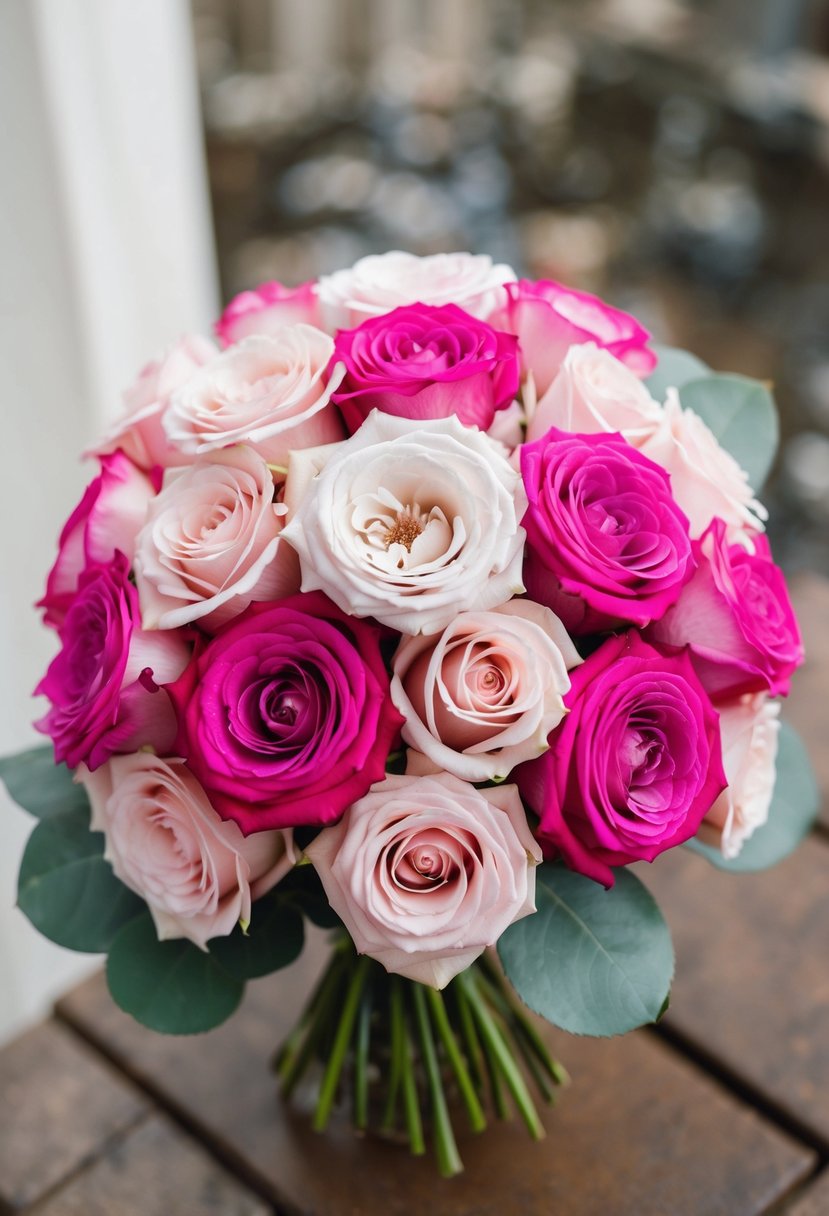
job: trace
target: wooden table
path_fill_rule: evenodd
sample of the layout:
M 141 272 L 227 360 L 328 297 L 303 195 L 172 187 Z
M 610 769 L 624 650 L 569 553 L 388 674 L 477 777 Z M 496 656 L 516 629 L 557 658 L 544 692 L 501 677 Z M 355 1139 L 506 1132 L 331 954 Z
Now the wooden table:
M 267 1068 L 268 1055 L 290 1024 L 316 961 L 313 951 L 287 971 L 253 985 L 241 1013 L 210 1035 L 176 1040 L 147 1033 L 114 1007 L 99 976 L 60 1000 L 53 1017 L 0 1052 L 0 1211 L 44 1216 L 259 1216 L 273 1212 L 307 1216 L 753 1216 L 827 1216 L 829 1212 L 829 918 L 829 644 L 820 634 L 829 617 L 829 584 L 803 576 L 794 587 L 809 651 L 789 713 L 810 743 L 824 796 L 824 820 L 801 849 L 775 871 L 742 877 L 724 876 L 685 850 L 677 850 L 643 871 L 673 927 L 678 963 L 672 1009 L 662 1027 L 603 1042 L 552 1034 L 553 1045 L 574 1078 L 556 1108 L 546 1115 L 547 1140 L 534 1145 L 519 1124 L 504 1124 L 460 1142 L 467 1173 L 451 1181 L 440 1180 L 431 1161 L 415 1161 L 402 1149 L 353 1134 L 343 1121 L 316 1137 L 302 1113 L 283 1109 Z

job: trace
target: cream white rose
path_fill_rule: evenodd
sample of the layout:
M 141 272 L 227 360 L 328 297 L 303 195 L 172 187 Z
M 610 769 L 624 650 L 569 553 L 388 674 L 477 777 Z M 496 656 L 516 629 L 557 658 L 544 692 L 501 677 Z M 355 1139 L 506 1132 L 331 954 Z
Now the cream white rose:
M 528 503 L 520 476 L 508 463 L 503 448 L 476 429 L 464 427 L 455 417 L 421 422 L 374 412 L 349 440 L 328 450 L 292 453 L 285 498 L 293 510 L 282 536 L 299 552 L 303 591 L 321 589 L 350 616 L 373 617 L 403 633 L 438 632 L 464 609 L 490 609 L 523 591 L 521 568 L 524 532 L 519 524 Z
M 356 326 L 370 316 L 386 313 L 398 307 L 419 302 L 435 306 L 454 304 L 477 317 L 483 318 L 506 301 L 503 284 L 515 280 L 515 272 L 507 265 L 493 263 L 489 256 L 458 252 L 420 257 L 407 252 L 391 251 L 383 254 L 365 256 L 351 267 L 320 277 L 317 290 L 322 313 L 331 330 Z
M 563 696 L 571 688 L 567 671 L 582 661 L 559 619 L 547 607 L 519 598 L 489 612 L 461 612 L 440 635 L 404 638 L 393 659 L 392 699 L 405 719 L 401 737 L 410 747 L 408 772 L 435 771 L 444 770 L 472 783 L 506 778 L 515 765 L 537 757 L 548 748 L 547 737 L 565 715 Z
M 244 442 L 255 448 L 269 463 L 285 465 L 291 449 L 335 442 L 346 434 L 330 396 L 342 379 L 344 368 L 338 364 L 329 376 L 327 368 L 334 349 L 332 338 L 308 324 L 287 325 L 274 334 L 249 336 L 217 356 L 173 394 L 163 421 L 168 440 L 184 452 L 196 455 Z
M 728 785 L 704 819 L 699 832 L 700 839 L 718 847 L 726 859 L 734 859 L 756 829 L 766 823 L 774 790 L 778 744 L 780 703 L 770 699 L 763 693 L 745 695 L 731 702 L 718 704 L 724 768 Z
M 163 759 L 147 752 L 114 757 L 92 773 L 80 765 L 76 778 L 85 786 L 92 806 L 91 829 L 105 833 L 105 856 L 119 879 L 147 902 L 160 940 L 186 937 L 204 950 L 210 938 L 230 935 L 237 923 L 251 921 L 251 902 L 272 888 L 295 862 L 290 832 L 269 830 L 244 837 L 236 823 L 222 820 L 209 802 L 206 793 L 181 759 Z
M 241 445 L 198 458 L 192 466 L 167 472 L 161 493 L 151 501 L 147 521 L 137 539 L 134 566 L 144 629 L 172 629 L 195 621 L 212 632 L 255 601 L 275 600 L 299 590 L 299 565 L 294 551 L 279 539 L 286 507 L 274 502 L 274 482 L 266 462 L 251 448 Z
M 542 854 L 529 829 L 517 789 L 514 785 L 479 790 L 447 774 L 423 777 L 388 777 L 350 807 L 336 826 L 324 829 L 306 850 L 320 877 L 331 905 L 343 921 L 359 953 L 370 955 L 390 971 L 439 989 L 468 966 L 515 921 L 535 911 L 535 868 Z

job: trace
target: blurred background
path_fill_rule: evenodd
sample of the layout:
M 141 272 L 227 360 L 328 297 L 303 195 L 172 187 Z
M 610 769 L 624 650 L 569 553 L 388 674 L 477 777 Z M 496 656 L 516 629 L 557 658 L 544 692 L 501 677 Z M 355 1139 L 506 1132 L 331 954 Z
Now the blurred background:
M 4 551 L 0 638 L 6 694 L 0 712 L 0 753 L 32 742 L 30 692 L 49 658 L 51 643 L 29 607 L 40 591 L 59 527 L 91 474 L 75 456 L 119 407 L 120 391 L 162 344 L 186 329 L 207 328 L 231 294 L 269 278 L 296 283 L 383 249 L 485 251 L 531 277 L 551 277 L 597 293 L 638 315 L 660 342 L 691 348 L 712 366 L 772 381 L 783 416 L 782 450 L 764 498 L 772 511 L 775 554 L 784 567 L 829 568 L 829 0 L 141 0 L 0 0 L 0 103 L 9 118 L 0 134 L 4 178 L 0 203 L 0 355 L 4 374 L 3 420 L 15 457 L 0 485 Z M 31 1016 L 85 964 L 40 940 L 16 912 L 0 907 L 0 1038 Z M 28 820 L 0 807 L 0 892 L 11 893 Z

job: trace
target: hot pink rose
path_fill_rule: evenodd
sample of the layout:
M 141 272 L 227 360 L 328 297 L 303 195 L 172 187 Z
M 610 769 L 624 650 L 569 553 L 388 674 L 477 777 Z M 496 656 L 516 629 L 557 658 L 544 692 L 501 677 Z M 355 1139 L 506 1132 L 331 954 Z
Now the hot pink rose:
M 652 640 L 677 646 L 689 646 L 698 675 L 709 694 L 717 700 L 755 691 L 767 691 L 773 695 L 787 695 L 791 675 L 804 659 L 802 641 L 782 571 L 773 563 L 767 539 L 759 534 L 753 538 L 753 553 L 741 543 L 729 544 L 725 522 L 715 518 L 695 547 L 699 566 L 676 603 L 648 632 Z
M 521 347 L 524 373 L 532 373 L 538 395 L 546 393 L 572 345 L 591 342 L 608 351 L 638 375 L 645 376 L 656 366 L 656 356 L 647 345 L 650 335 L 632 316 L 612 307 L 596 297 L 548 280 L 537 281 L 522 280 L 506 285 L 507 303 L 488 317 L 490 323 L 517 335 Z
M 627 621 L 640 625 L 659 619 L 676 599 L 694 567 L 687 520 L 674 501 L 668 475 L 618 435 L 606 434 L 577 435 L 551 429 L 543 438 L 520 448 L 521 470 L 530 505 L 523 522 L 528 535 L 523 574 L 530 598 L 551 606 L 571 633 L 589 633 Z
M 109 431 L 103 441 L 92 452 L 102 455 L 120 448 L 137 466 L 148 471 L 156 467 L 164 468 L 189 463 L 191 458 L 169 442 L 163 423 L 164 416 L 173 392 L 184 385 L 196 371 L 216 356 L 218 350 L 211 341 L 200 335 L 188 335 L 169 347 L 158 360 L 150 363 L 143 369 L 134 385 L 124 394 L 125 412 Z
M 512 335 L 500 333 L 452 304 L 439 307 L 415 304 L 364 321 L 357 329 L 340 331 L 336 337 L 334 358 L 343 362 L 347 373 L 332 399 L 339 405 L 350 434 L 356 431 L 374 407 L 389 414 L 418 419 L 442 418 L 455 414 L 462 423 L 488 429 L 496 413 L 514 400 L 519 384 L 517 341 Z
M 519 767 L 513 775 L 527 803 L 540 817 L 538 835 L 547 857 L 561 856 L 569 867 L 609 887 L 614 883 L 613 867 L 651 859 L 695 835 L 703 818 L 726 785 L 721 756 L 718 717 L 694 671 L 687 653 L 667 654 L 645 643 L 634 630 L 606 640 L 571 676 L 572 689 L 564 700 L 570 712 L 550 738 L 550 749 L 538 759 Z
M 331 822 L 385 773 L 385 763 L 402 722 L 391 703 L 378 626 L 344 616 L 323 594 L 298 595 L 274 603 L 254 604 L 223 628 L 208 644 L 198 643 L 193 660 L 178 681 L 169 688 L 181 724 L 175 751 L 185 757 L 222 817 L 236 820 L 244 833 Z
M 700 839 L 719 848 L 726 859 L 737 857 L 746 841 L 767 821 L 775 785 L 780 703 L 769 699 L 765 694 L 752 694 L 718 705 L 724 767 L 729 786 L 719 797 L 704 819 L 698 834 Z
M 359 953 L 371 955 L 389 971 L 440 989 L 467 967 L 515 921 L 535 911 L 535 865 L 541 859 L 514 785 L 479 790 L 447 774 L 423 777 L 388 777 L 350 808 L 337 826 L 322 831 L 306 850 L 320 876 L 331 906 L 343 920 Z
M 47 696 L 53 706 L 35 726 L 53 739 L 56 760 L 73 768 L 83 762 L 93 771 L 106 761 L 111 754 L 151 746 L 161 753 L 170 750 L 177 728 L 168 696 L 158 686 L 177 678 L 187 663 L 190 648 L 178 634 L 142 631 L 137 591 L 129 579 L 129 563 L 124 555 L 118 552 L 109 564 L 90 564 L 80 577 L 78 590 L 58 631 L 62 646 L 35 692 Z
M 314 282 L 306 282 L 294 288 L 288 288 L 275 280 L 262 284 L 254 290 L 245 291 L 235 296 L 226 307 L 215 327 L 218 336 L 223 346 L 229 346 L 251 335 L 273 335 L 286 325 L 301 323 L 319 327 L 320 323 L 319 311 Z
M 204 950 L 209 939 L 229 935 L 240 921 L 245 926 L 251 919 L 251 903 L 272 888 L 294 863 L 290 833 L 264 831 L 246 839 L 236 824 L 223 821 L 210 804 L 207 795 L 181 759 L 163 759 L 145 751 L 113 758 L 94 773 L 81 766 L 77 776 L 89 795 L 92 810 L 91 829 L 106 834 L 105 855 L 118 879 L 147 902 L 160 940 L 187 938 Z
M 69 517 L 60 535 L 58 556 L 48 576 L 45 595 L 38 606 L 45 608 L 44 622 L 55 627 L 61 624 L 76 592 L 80 575 L 91 564 L 105 564 L 111 561 L 116 551 L 120 550 L 131 563 L 134 553 L 136 536 L 143 525 L 154 490 L 152 483 L 121 451 L 101 457 L 101 472 L 88 486 L 81 500 Z

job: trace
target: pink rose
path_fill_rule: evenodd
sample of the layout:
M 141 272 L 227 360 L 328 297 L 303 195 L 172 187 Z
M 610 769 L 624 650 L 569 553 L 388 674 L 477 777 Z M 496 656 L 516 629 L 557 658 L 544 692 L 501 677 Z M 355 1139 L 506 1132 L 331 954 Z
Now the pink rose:
M 344 432 L 336 409 L 329 400 L 344 371 L 338 367 L 329 375 L 327 369 L 333 350 L 333 339 L 311 326 L 300 324 L 283 327 L 271 336 L 250 336 L 223 352 L 174 394 L 163 421 L 170 443 L 193 456 L 245 442 L 256 449 L 268 463 L 286 465 L 290 449 L 330 443 L 342 439 Z
M 169 751 L 176 734 L 175 716 L 166 693 L 158 686 L 176 678 L 188 663 L 189 647 L 178 634 L 142 631 L 137 591 L 129 580 L 129 563 L 119 551 L 109 564 L 90 564 L 80 577 L 78 590 L 58 631 L 62 647 L 35 692 L 47 696 L 53 706 L 35 726 L 53 739 L 56 760 L 74 768 L 82 762 L 94 771 L 113 754 L 150 746 L 161 752 Z
M 549 739 L 550 749 L 538 759 L 519 767 L 513 775 L 526 802 L 541 817 L 537 834 L 547 857 L 561 856 L 571 868 L 609 887 L 614 883 L 613 867 L 641 860 L 649 860 L 696 835 L 703 818 L 726 785 L 721 756 L 718 717 L 694 671 L 687 653 L 667 654 L 643 642 L 635 630 L 608 639 L 571 673 L 572 687 L 565 700 L 569 713 Z
M 181 759 L 163 759 L 144 751 L 113 758 L 93 774 L 81 765 L 77 777 L 89 794 L 92 810 L 91 829 L 106 834 L 105 855 L 118 879 L 147 902 L 160 940 L 187 938 L 206 951 L 209 939 L 229 935 L 238 923 L 247 924 L 251 917 L 251 903 L 272 888 L 294 862 L 290 833 L 264 831 L 246 839 L 235 823 L 222 822 L 200 785 Z
M 403 307 L 382 316 L 366 319 L 357 329 L 340 331 L 335 340 L 335 358 L 345 364 L 345 377 L 333 397 L 340 408 L 349 432 L 357 430 L 373 408 L 398 416 L 427 419 L 456 415 L 462 423 L 488 429 L 496 413 L 514 401 L 519 383 L 517 340 L 511 335 L 500 333 L 451 304 L 438 307 L 417 304 Z
M 507 265 L 494 265 L 490 257 L 462 252 L 438 254 L 421 257 L 401 251 L 391 251 L 384 254 L 365 256 L 351 267 L 320 278 L 318 285 L 318 295 L 323 314 L 331 331 L 357 325 L 367 317 L 386 313 L 401 306 L 419 303 L 437 306 L 453 304 L 476 317 L 485 317 L 504 301 L 503 285 L 516 277 Z
M 479 790 L 447 774 L 423 777 L 388 777 L 347 810 L 340 823 L 321 832 L 306 850 L 320 877 L 331 905 L 346 925 L 358 952 L 375 958 L 389 971 L 440 989 L 469 965 L 515 921 L 535 911 L 535 865 L 541 860 L 514 785 Z
M 392 699 L 404 717 L 403 740 L 423 756 L 410 756 L 409 773 L 425 759 L 431 772 L 442 769 L 472 783 L 506 778 L 515 765 L 546 751 L 548 733 L 561 721 L 565 711 L 562 698 L 571 685 L 566 671 L 582 661 L 557 616 L 539 604 L 516 599 L 490 612 L 460 612 L 439 636 L 404 637 L 393 659 Z
M 632 316 L 612 307 L 596 297 L 548 280 L 537 281 L 522 280 L 506 285 L 507 303 L 486 318 L 495 326 L 517 334 L 522 352 L 524 372 L 532 374 L 539 397 L 546 393 L 571 346 L 591 342 L 606 350 L 640 376 L 647 376 L 656 365 L 656 356 L 647 345 L 650 335 Z
M 164 468 L 189 463 L 189 458 L 169 442 L 163 423 L 164 416 L 173 392 L 185 384 L 195 372 L 217 355 L 217 349 L 211 341 L 199 335 L 187 335 L 167 349 L 160 359 L 147 365 L 140 374 L 136 382 L 124 395 L 126 411 L 109 431 L 103 441 L 93 450 L 93 454 L 105 454 L 120 448 L 137 466 L 148 471 L 156 467 Z
M 728 785 L 703 820 L 698 835 L 700 839 L 719 848 L 725 858 L 732 859 L 738 856 L 744 844 L 767 820 L 775 786 L 780 704 L 771 700 L 764 694 L 753 694 L 718 705 L 724 767 Z
M 651 397 L 644 385 L 628 367 L 608 351 L 590 342 L 570 347 L 554 380 L 529 417 L 526 436 L 528 443 L 540 438 L 552 427 L 571 433 L 620 433 L 635 446 L 649 435 L 662 418 L 662 408 Z
M 759 535 L 752 538 L 753 553 L 742 543 L 729 544 L 725 522 L 715 518 L 695 547 L 698 567 L 676 603 L 647 633 L 652 640 L 676 646 L 689 646 L 699 678 L 713 699 L 729 698 L 753 691 L 767 691 L 772 695 L 787 695 L 791 676 L 803 659 L 802 641 L 782 571 L 773 563 L 767 539 Z
M 690 409 L 683 409 L 676 389 L 669 389 L 661 420 L 650 436 L 636 442 L 640 450 L 670 474 L 674 498 L 689 520 L 692 539 L 700 537 L 715 517 L 723 519 L 735 533 L 744 530 L 761 531 L 767 515 L 765 508 L 755 499 L 746 474 L 732 457 L 719 443 L 704 421 Z
M 48 576 L 45 594 L 37 606 L 45 608 L 44 621 L 56 627 L 61 624 L 77 590 L 80 576 L 89 565 L 109 563 L 119 549 L 131 563 L 134 552 L 136 536 L 143 525 L 154 490 L 152 483 L 121 451 L 100 458 L 101 472 L 88 486 L 81 500 L 69 517 L 60 535 L 58 556 Z
M 314 282 L 306 282 L 294 288 L 287 288 L 275 280 L 262 284 L 254 290 L 245 291 L 235 296 L 226 307 L 215 327 L 218 336 L 223 346 L 229 346 L 251 335 L 274 335 L 284 326 L 300 323 L 318 327 L 320 323 L 319 311 Z
M 493 608 L 524 589 L 519 575 L 524 536 L 519 524 L 526 502 L 519 475 L 509 466 L 502 448 L 476 429 L 466 428 L 454 417 L 421 423 L 375 412 L 346 443 L 316 452 L 292 454 L 285 494 L 292 514 L 282 536 L 299 552 L 304 592 L 320 588 L 351 617 L 373 617 L 403 633 L 437 632 L 451 622 L 460 610 Z
M 672 497 L 670 481 L 664 471 L 616 434 L 570 434 L 552 429 L 542 438 L 520 448 L 521 470 L 530 505 L 523 522 L 528 536 L 523 575 L 531 598 L 551 606 L 571 633 L 590 633 L 628 621 L 641 625 L 660 618 L 679 595 L 694 566 L 687 521 Z
M 242 445 L 203 456 L 186 469 L 168 471 L 161 493 L 151 503 L 148 520 L 138 539 L 134 569 L 145 629 L 172 629 L 195 621 L 211 633 L 254 601 L 280 599 L 299 590 L 299 566 L 295 553 L 279 539 L 286 507 L 274 502 L 274 482 L 266 463 L 254 450 Z

